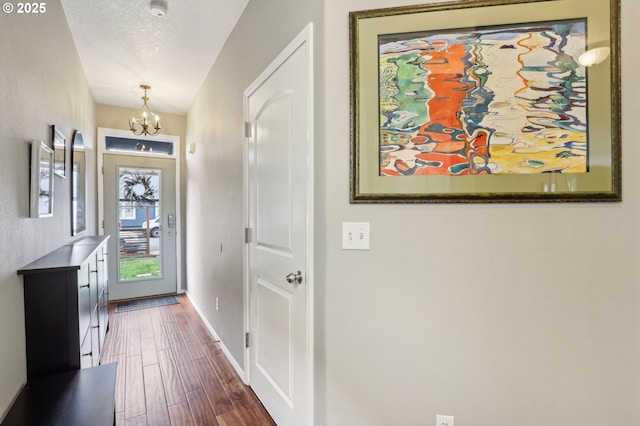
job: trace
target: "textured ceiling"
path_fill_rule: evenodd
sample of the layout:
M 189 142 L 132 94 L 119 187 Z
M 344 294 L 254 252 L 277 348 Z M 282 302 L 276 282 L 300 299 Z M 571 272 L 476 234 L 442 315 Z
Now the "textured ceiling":
M 228 36 L 249 0 L 167 0 L 168 10 L 164 17 L 153 16 L 150 12 L 150 0 L 111 0 L 107 1 L 61 0 L 62 5 L 95 101 L 102 104 L 130 107 L 138 107 L 142 104 L 140 84 L 145 83 L 151 85 L 149 106 L 156 112 L 184 114 L 191 105 L 200 86 L 214 62 Z

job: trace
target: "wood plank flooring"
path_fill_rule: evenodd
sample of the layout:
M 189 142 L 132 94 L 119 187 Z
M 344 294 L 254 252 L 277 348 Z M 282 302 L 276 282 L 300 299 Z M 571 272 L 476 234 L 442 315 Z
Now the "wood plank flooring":
M 258 426 L 275 424 L 250 388 L 244 385 L 223 353 L 219 343 L 213 338 L 186 296 L 178 295 L 179 304 L 119 313 L 115 313 L 115 303 L 110 306 L 110 327 L 101 356 L 101 364 L 117 362 L 116 401 L 116 426 L 144 425 L 173 426 Z

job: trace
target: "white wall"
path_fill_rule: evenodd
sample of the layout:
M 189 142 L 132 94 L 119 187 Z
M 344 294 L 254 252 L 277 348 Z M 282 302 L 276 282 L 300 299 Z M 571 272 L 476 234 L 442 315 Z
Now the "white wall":
M 639 63 L 638 30 L 634 18 L 640 16 L 640 5 L 632 0 L 623 0 L 623 163 L 624 199 L 623 203 L 458 205 L 352 205 L 348 203 L 349 140 L 348 11 L 417 3 L 403 0 L 325 0 L 327 27 L 325 34 L 325 129 L 323 162 L 318 180 L 325 220 L 317 250 L 324 250 L 321 268 L 325 275 L 317 283 L 319 361 L 317 405 L 318 425 L 434 425 L 436 413 L 455 415 L 455 426 L 503 426 L 524 425 L 567 426 L 640 425 L 639 385 L 640 337 L 639 251 L 640 195 L 640 170 L 633 161 L 640 153 L 635 128 L 640 89 L 636 76 Z M 347 252 L 340 250 L 340 223 L 344 221 L 369 221 L 371 225 L 371 251 Z
M 87 149 L 87 235 L 94 234 L 96 230 L 95 193 L 95 147 L 94 104 L 59 2 L 47 2 L 47 12 L 41 15 L 0 14 L 0 120 L 0 177 L 2 185 L 0 192 L 0 299 L 0 419 L 6 411 L 26 380 L 26 362 L 24 328 L 23 283 L 16 271 L 30 262 L 72 240 L 70 226 L 70 181 L 56 176 L 54 184 L 54 214 L 53 218 L 29 219 L 29 155 L 28 142 L 32 139 L 50 142 L 50 125 L 55 124 L 70 141 L 75 129 L 82 131 Z M 69 147 L 67 153 L 67 171 L 69 166 Z

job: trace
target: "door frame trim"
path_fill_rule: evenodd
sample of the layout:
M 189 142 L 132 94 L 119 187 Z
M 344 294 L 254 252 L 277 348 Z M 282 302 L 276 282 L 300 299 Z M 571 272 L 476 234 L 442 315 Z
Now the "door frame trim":
M 309 22 L 304 28 L 255 80 L 243 93 L 243 123 L 249 122 L 249 97 L 260 88 L 269 77 L 294 53 L 302 46 L 306 44 L 308 49 L 307 65 L 308 69 L 308 82 L 307 91 L 309 95 L 307 108 L 308 114 L 307 121 L 309 125 L 307 139 L 307 168 L 308 172 L 307 189 L 307 216 L 306 221 L 307 237 L 307 259 L 305 279 L 306 293 L 307 325 L 307 340 L 306 344 L 308 353 L 307 366 L 307 392 L 308 400 L 306 404 L 307 410 L 307 425 L 313 425 L 314 401 L 314 279 L 314 201 L 315 197 L 314 184 L 314 75 L 314 58 L 313 23 Z M 251 332 L 250 301 L 249 244 L 245 242 L 243 249 L 243 288 L 244 292 L 243 309 L 244 330 L 245 334 Z M 249 226 L 249 169 L 248 148 L 251 137 L 244 134 L 243 151 L 243 226 L 246 230 Z M 250 385 L 250 371 L 251 347 L 245 347 L 244 354 L 244 372 L 241 376 L 246 385 Z
M 122 155 L 133 156 L 139 156 L 161 158 L 170 158 L 175 159 L 176 211 L 176 290 L 179 293 L 185 293 L 182 280 L 182 269 L 181 254 L 182 250 L 181 237 L 182 233 L 181 226 L 181 190 L 180 186 L 181 168 L 181 157 L 182 153 L 181 140 L 179 136 L 161 134 L 154 137 L 154 140 L 160 140 L 173 143 L 174 147 L 174 151 L 173 155 L 156 155 L 149 153 L 140 153 L 132 152 L 122 153 Z M 104 172 L 103 168 L 104 164 L 103 155 L 119 155 L 116 153 L 111 153 L 106 150 L 106 139 L 108 136 L 142 140 L 148 140 L 148 138 L 134 135 L 130 131 L 124 130 L 98 127 L 97 148 L 97 168 L 96 166 L 98 192 L 97 196 L 98 208 L 98 235 L 104 235 L 104 202 L 103 198 L 104 194 Z

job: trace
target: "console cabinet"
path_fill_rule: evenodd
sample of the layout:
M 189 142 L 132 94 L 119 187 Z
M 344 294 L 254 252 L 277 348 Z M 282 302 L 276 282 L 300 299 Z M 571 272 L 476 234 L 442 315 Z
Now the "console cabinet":
M 27 366 L 27 379 L 59 372 L 98 365 L 108 326 L 108 255 L 107 246 L 108 236 L 101 237 L 85 237 L 62 247 L 24 267 L 17 272 L 24 278 L 24 290 Z

